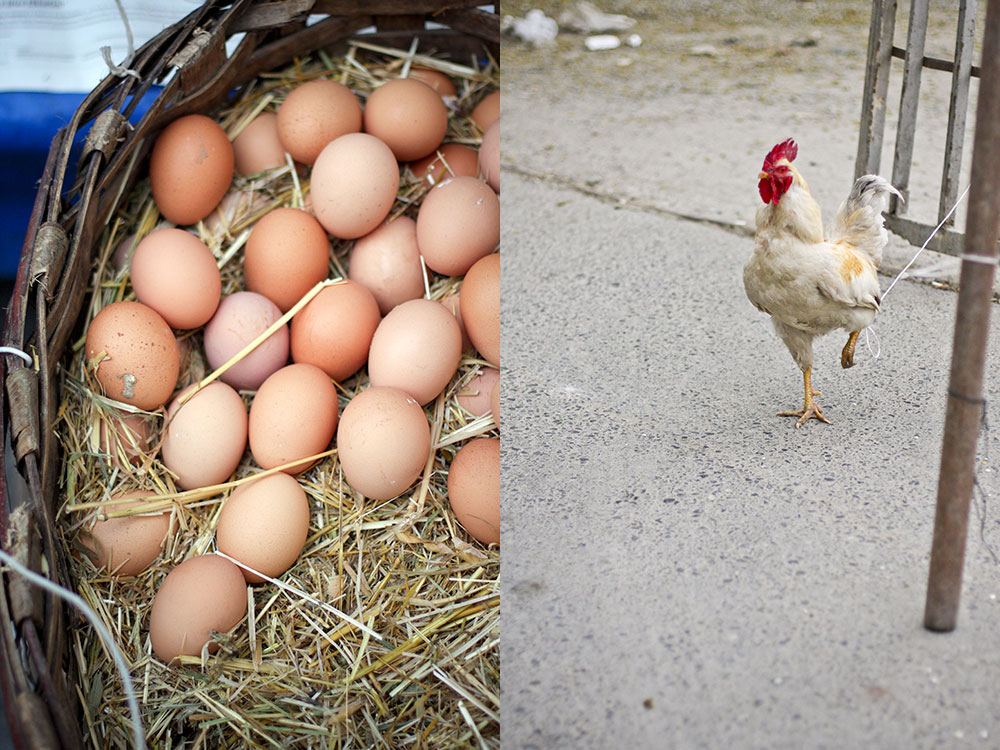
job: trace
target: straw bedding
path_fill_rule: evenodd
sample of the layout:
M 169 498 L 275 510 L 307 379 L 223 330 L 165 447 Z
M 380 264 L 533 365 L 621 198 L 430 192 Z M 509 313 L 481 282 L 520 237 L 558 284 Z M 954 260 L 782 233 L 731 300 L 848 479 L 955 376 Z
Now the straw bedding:
M 299 479 L 310 501 L 310 532 L 299 561 L 276 582 L 248 587 L 248 615 L 231 633 L 216 635 L 219 650 L 168 668 L 152 654 L 147 631 L 149 608 L 160 581 L 181 560 L 214 550 L 214 524 L 233 485 L 258 472 L 248 452 L 229 484 L 179 493 L 152 444 L 133 470 L 117 469 L 100 450 L 100 427 L 118 413 L 135 410 L 104 398 L 85 367 L 82 336 L 74 342 L 60 372 L 61 403 L 56 428 L 63 447 L 61 529 L 76 589 L 110 628 L 131 669 L 150 747 L 330 747 L 499 748 L 499 550 L 476 543 L 456 522 L 447 504 L 447 467 L 463 439 L 498 433 L 491 416 L 472 418 L 454 398 L 487 363 L 465 356 L 447 391 L 426 407 L 435 449 L 422 477 L 403 495 L 386 503 L 369 501 L 346 486 L 334 451 Z M 260 111 L 274 111 L 294 84 L 323 75 L 350 86 L 363 99 L 379 81 L 405 74 L 415 62 L 452 75 L 460 94 L 450 114 L 447 141 L 478 145 L 481 135 L 464 114 L 498 83 L 495 62 L 479 69 L 420 55 L 357 43 L 340 59 L 321 53 L 258 78 L 229 109 L 214 114 L 232 139 Z M 153 566 L 136 578 L 115 577 L 97 569 L 80 545 L 80 537 L 110 493 L 135 488 L 154 490 L 171 510 L 176 530 Z M 129 747 L 131 738 L 123 690 L 111 659 L 91 630 L 78 618 L 70 638 L 71 657 L 80 676 L 75 687 L 86 739 L 95 748 Z M 225 295 L 242 288 L 242 248 L 254 222 L 273 207 L 305 205 L 309 183 L 291 165 L 233 182 L 254 195 L 214 229 L 199 223 L 199 233 L 219 260 Z M 86 320 L 111 301 L 133 298 L 126 267 L 116 271 L 113 255 L 126 237 L 126 251 L 160 222 L 146 179 L 135 190 L 101 235 L 95 257 Z M 209 379 L 197 331 L 191 335 L 178 387 Z M 414 216 L 427 184 L 404 176 L 394 211 Z M 334 241 L 329 278 L 344 278 L 350 243 Z M 364 370 L 339 385 L 341 409 L 368 382 Z M 460 279 L 434 277 L 428 295 L 437 300 L 459 287 Z M 163 411 L 145 415 L 157 433 Z M 147 505 L 116 513 L 149 512 Z

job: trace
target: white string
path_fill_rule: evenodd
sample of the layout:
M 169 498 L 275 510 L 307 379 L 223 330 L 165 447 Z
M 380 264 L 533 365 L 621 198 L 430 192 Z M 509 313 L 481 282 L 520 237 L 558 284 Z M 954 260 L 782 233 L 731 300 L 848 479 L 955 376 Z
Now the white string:
M 33 358 L 28 354 L 20 349 L 8 346 L 0 346 L 0 353 L 12 354 L 21 357 L 30 366 L 34 364 Z
M 383 642 L 386 640 L 377 632 L 333 606 L 319 600 L 277 579 L 271 577 L 241 562 L 235 558 L 219 550 L 214 553 L 228 560 L 240 567 L 288 592 L 330 612 L 354 626 Z
M 139 706 L 128 666 L 110 632 L 98 616 L 82 598 L 75 593 L 58 585 L 25 567 L 0 548 L 0 560 L 33 583 L 61 598 L 79 610 L 95 629 L 114 661 L 122 680 L 130 712 L 134 746 L 140 750 L 146 749 L 145 736 Z
M 883 299 L 891 290 L 913 264 L 926 247 L 931 240 L 948 220 L 968 193 L 971 187 L 971 182 L 962 194 L 940 222 L 931 233 L 913 257 L 893 280 L 889 286 L 881 295 Z
M 931 240 L 946 223 L 969 192 L 971 186 L 971 182 L 959 197 L 955 203 L 923 243 L 916 253 L 892 281 L 881 295 L 883 302 L 886 296 L 914 263 L 927 246 Z M 873 359 L 877 360 L 882 352 L 872 324 L 864 329 L 866 346 Z M 964 255 L 959 257 L 974 262 L 985 262 L 997 264 L 996 259 L 991 259 L 984 256 Z M 873 353 L 870 336 L 875 338 L 877 350 Z
M 111 73 L 119 77 L 123 77 L 129 75 L 137 79 L 141 78 L 138 72 L 127 67 L 132 63 L 134 56 L 134 40 L 128 19 L 121 0 L 115 0 L 118 9 L 125 27 L 127 42 L 128 53 L 122 65 L 118 65 L 113 62 L 111 58 L 111 46 L 105 46 L 100 47 L 101 54 Z

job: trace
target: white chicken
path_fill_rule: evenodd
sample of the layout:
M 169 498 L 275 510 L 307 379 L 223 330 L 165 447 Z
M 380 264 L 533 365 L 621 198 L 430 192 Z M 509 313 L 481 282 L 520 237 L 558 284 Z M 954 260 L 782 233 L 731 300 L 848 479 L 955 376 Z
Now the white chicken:
M 825 237 L 820 209 L 803 178 L 793 164 L 798 149 L 792 138 L 775 145 L 765 159 L 757 184 L 764 205 L 757 209 L 754 253 L 744 267 L 744 285 L 747 296 L 756 307 L 770 316 L 776 331 L 803 372 L 805 399 L 802 410 L 779 412 L 778 416 L 796 416 L 798 428 L 813 418 L 829 424 L 814 397 L 821 394 L 812 390 L 813 338 L 841 328 L 850 334 L 841 354 L 841 367 L 853 367 L 855 346 L 860 331 L 871 324 L 880 305 L 880 288 L 877 272 L 888 237 L 882 216 L 891 194 L 901 195 L 890 183 L 878 175 L 859 176 Z

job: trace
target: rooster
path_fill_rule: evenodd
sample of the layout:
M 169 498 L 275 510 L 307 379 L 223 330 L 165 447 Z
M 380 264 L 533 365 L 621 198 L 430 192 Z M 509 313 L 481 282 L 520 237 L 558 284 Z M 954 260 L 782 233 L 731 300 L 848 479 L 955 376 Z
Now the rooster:
M 747 296 L 758 309 L 770 315 L 777 334 L 782 339 L 803 374 L 805 397 L 803 409 L 777 414 L 797 417 L 796 428 L 813 418 L 829 424 L 815 398 L 820 393 L 812 390 L 813 339 L 839 328 L 849 333 L 841 355 L 841 367 L 853 367 L 855 346 L 860 331 L 871 324 L 880 306 L 880 288 L 877 271 L 887 239 L 883 216 L 890 194 L 901 195 L 890 183 L 878 175 L 859 176 L 825 237 L 820 208 L 810 193 L 808 185 L 793 163 L 799 150 L 791 138 L 776 145 L 765 158 L 757 186 L 764 205 L 757 209 L 754 253 L 744 267 L 744 285 Z

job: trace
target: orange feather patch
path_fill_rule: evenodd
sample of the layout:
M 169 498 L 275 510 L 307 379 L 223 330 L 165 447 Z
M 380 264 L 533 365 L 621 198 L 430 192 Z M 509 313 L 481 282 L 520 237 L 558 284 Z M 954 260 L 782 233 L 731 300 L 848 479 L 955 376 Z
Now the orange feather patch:
M 839 272 L 842 279 L 847 283 L 865 271 L 866 267 L 865 259 L 853 248 L 845 244 L 837 243 L 835 246 L 841 258 L 841 264 Z

